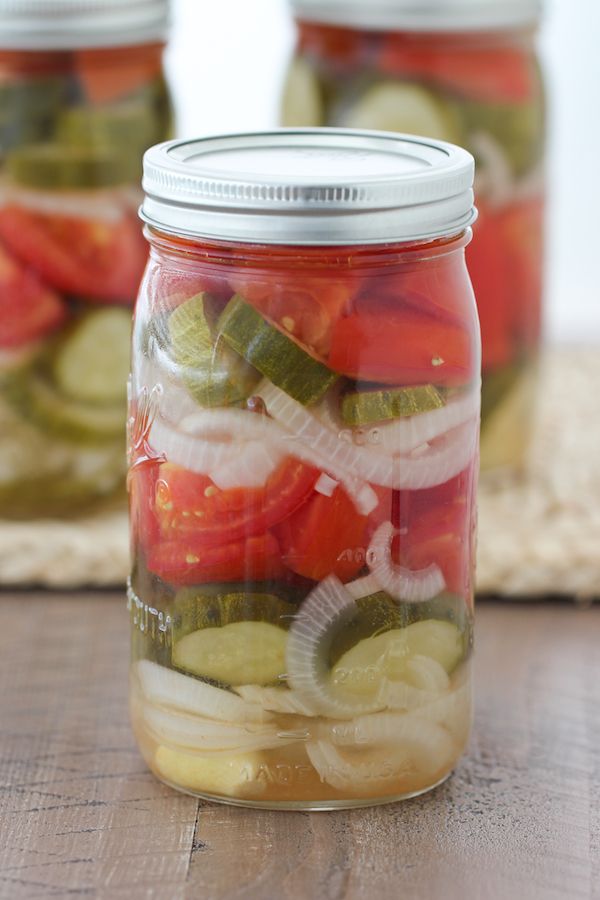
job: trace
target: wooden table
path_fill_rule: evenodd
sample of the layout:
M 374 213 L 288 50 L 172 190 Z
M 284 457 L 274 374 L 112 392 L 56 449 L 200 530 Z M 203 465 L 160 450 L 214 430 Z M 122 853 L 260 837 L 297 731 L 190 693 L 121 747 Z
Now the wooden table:
M 415 900 L 564 900 L 568 898 L 600 898 L 600 608 L 578 609 L 569 604 L 479 605 L 477 657 L 478 697 L 476 726 L 469 754 L 448 783 L 429 796 L 401 804 L 348 812 L 308 814 L 242 810 L 203 803 L 160 786 L 143 766 L 129 730 L 126 696 L 128 623 L 120 595 L 4 595 L 0 595 L 0 714 L 0 897 L 9 900 L 78 897 L 172 900 L 239 900 L 338 900 L 383 900 L 399 897 Z

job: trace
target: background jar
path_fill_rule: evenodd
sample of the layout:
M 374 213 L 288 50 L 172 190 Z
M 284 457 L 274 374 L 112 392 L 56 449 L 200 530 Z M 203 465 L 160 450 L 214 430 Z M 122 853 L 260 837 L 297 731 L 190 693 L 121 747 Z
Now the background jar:
M 161 66 L 167 7 L 165 0 L 133 2 L 55 0 L 47 3 L 0 1 L 0 517 L 11 518 L 64 515 L 93 507 L 123 491 L 125 471 L 123 430 L 129 357 L 131 310 L 148 255 L 137 215 L 142 154 L 147 147 L 170 136 L 172 110 Z
M 535 403 L 535 379 L 541 334 L 544 196 L 544 90 L 534 42 L 540 4 L 536 0 L 430 4 L 427 11 L 415 11 L 417 5 L 400 0 L 376 0 L 368 5 L 351 0 L 292 0 L 298 24 L 298 43 L 283 96 L 282 121 L 285 125 L 330 125 L 415 133 L 452 141 L 470 150 L 476 159 L 476 197 L 479 213 L 467 259 L 477 298 L 483 343 L 483 381 L 481 455 L 483 468 L 520 467 L 524 462 Z
M 480 349 L 475 303 L 463 256 L 473 217 L 473 160 L 464 150 L 441 143 L 354 132 L 303 130 L 174 142 L 146 154 L 143 209 L 152 256 L 136 307 L 129 430 L 132 556 L 134 562 L 129 591 L 132 631 L 131 706 L 134 729 L 144 757 L 160 779 L 191 793 L 245 805 L 316 809 L 377 803 L 421 793 L 446 778 L 464 749 L 469 730 L 474 541 L 480 387 Z

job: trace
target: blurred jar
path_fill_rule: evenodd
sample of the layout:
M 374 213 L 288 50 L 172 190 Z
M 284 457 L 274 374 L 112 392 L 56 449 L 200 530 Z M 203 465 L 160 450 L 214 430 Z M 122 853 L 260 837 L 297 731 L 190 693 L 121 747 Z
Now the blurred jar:
M 537 360 L 541 337 L 543 254 L 545 115 L 543 84 L 534 46 L 539 0 L 457 0 L 429 3 L 424 11 L 407 0 L 374 0 L 368 4 L 353 0 L 292 0 L 298 24 L 298 44 L 283 96 L 282 123 L 289 126 L 330 125 L 420 134 L 457 143 L 471 150 L 477 161 L 476 194 L 479 216 L 467 259 L 478 303 L 483 343 L 483 389 L 481 454 L 482 468 L 521 467 L 526 455 L 534 409 Z
M 0 518 L 21 518 L 65 515 L 90 508 L 124 491 L 125 459 L 124 430 L 132 306 L 148 255 L 138 216 L 142 154 L 149 146 L 170 136 L 172 118 L 171 103 L 161 66 L 167 22 L 167 0 L 49 0 L 42 4 L 33 0 L 0 0 Z

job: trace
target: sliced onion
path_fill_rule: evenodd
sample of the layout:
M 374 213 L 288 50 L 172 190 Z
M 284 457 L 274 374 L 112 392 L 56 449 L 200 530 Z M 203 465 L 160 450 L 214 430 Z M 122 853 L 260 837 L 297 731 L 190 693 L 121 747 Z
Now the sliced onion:
M 398 711 L 412 711 L 428 705 L 435 701 L 439 698 L 439 694 L 420 689 L 404 681 L 392 681 L 386 678 L 381 687 L 379 695 L 382 702 L 382 707 L 389 710 Z
M 143 696 L 152 704 L 158 705 L 220 721 L 234 723 L 264 723 L 271 717 L 259 706 L 251 702 L 246 702 L 235 694 L 182 674 L 147 660 L 141 660 L 135 665 L 135 670 Z
M 317 715 L 312 707 L 306 703 L 298 693 L 283 687 L 263 687 L 259 685 L 242 685 L 235 688 L 237 694 L 249 704 L 260 706 L 269 713 L 290 714 L 311 717 Z
M 262 487 L 284 459 L 283 449 L 275 447 L 271 444 L 254 441 L 250 441 L 233 447 L 230 457 L 211 470 L 210 476 L 217 487 L 224 490 L 240 487 L 255 488 Z
M 488 131 L 480 131 L 470 135 L 470 145 L 478 159 L 477 169 L 478 173 L 477 193 L 483 193 L 493 207 L 501 207 L 512 201 L 515 188 L 515 182 L 510 163 L 503 149 L 497 140 Z
M 374 595 L 381 591 L 379 584 L 373 575 L 368 575 L 344 585 L 345 590 L 353 599 L 357 600 Z
M 438 695 L 448 690 L 450 685 L 448 674 L 441 664 L 433 658 L 421 655 L 414 655 L 407 662 L 406 666 L 408 679 L 413 686 L 423 691 Z
M 200 752 L 223 751 L 241 753 L 248 751 L 273 749 L 296 741 L 298 737 L 280 736 L 276 729 L 271 726 L 256 724 L 239 725 L 212 720 L 173 711 L 145 704 L 142 710 L 142 717 L 145 724 L 159 742 L 178 748 L 187 748 Z
M 290 686 L 313 713 L 340 718 L 351 718 L 358 714 L 383 708 L 379 700 L 361 701 L 350 701 L 339 692 L 332 683 L 327 661 L 330 645 L 336 633 L 356 615 L 358 610 L 354 600 L 335 576 L 330 576 L 318 585 L 301 605 L 290 629 L 287 645 L 287 675 Z
M 320 477 L 315 485 L 315 491 L 329 498 L 332 497 L 339 484 L 336 480 L 332 478 L 324 472 Z
M 425 718 L 447 729 L 456 741 L 462 744 L 466 743 L 470 728 L 472 716 L 472 689 L 469 681 L 462 686 L 437 698 L 431 702 L 418 707 L 413 710 L 414 715 L 421 718 Z
M 224 443 L 200 439 L 196 436 L 185 433 L 166 422 L 161 416 L 152 423 L 149 439 L 150 444 L 157 455 L 163 456 L 169 461 L 198 474 L 209 475 L 211 471 L 232 459 L 232 445 Z
M 426 569 L 415 571 L 395 564 L 391 557 L 392 541 L 397 532 L 391 522 L 385 522 L 376 531 L 372 539 L 367 555 L 367 563 L 380 588 L 384 590 L 398 602 L 419 603 L 431 600 L 445 589 L 445 581 L 442 573 L 437 565 L 431 565 Z
M 448 432 L 478 415 L 480 408 L 480 381 L 475 387 L 451 399 L 441 408 L 373 426 L 369 430 L 370 438 L 367 452 L 376 452 L 390 456 L 411 454 L 418 448 L 441 437 Z M 325 403 L 314 411 L 321 423 L 337 434 L 345 427 L 336 421 L 329 405 Z M 366 447 L 358 448 L 364 451 Z
M 407 713 L 378 712 L 373 714 L 359 717 L 349 722 L 334 723 L 323 727 L 322 732 L 333 745 L 360 749 L 371 746 L 386 746 L 391 760 L 397 752 L 409 756 L 415 768 L 426 771 L 437 772 L 452 761 L 457 754 L 457 749 L 453 740 L 447 730 L 433 721 Z
M 479 429 L 477 419 L 473 419 L 449 432 L 441 438 L 432 446 L 428 446 L 417 458 L 405 457 L 395 457 L 392 487 L 397 490 L 421 490 L 444 484 L 465 470 L 475 457 Z
M 411 774 L 412 767 L 410 758 L 402 752 L 401 748 L 386 747 L 373 750 L 366 754 L 348 754 L 331 745 L 327 740 L 308 742 L 306 749 L 311 763 L 323 781 L 342 791 L 352 791 L 353 795 L 360 794 L 370 795 L 374 791 L 379 791 L 398 782 Z
M 452 410 L 442 423 L 441 416 L 439 423 L 441 431 L 432 435 L 428 440 L 439 439 L 439 444 L 425 450 L 416 458 L 387 454 L 371 447 L 360 447 L 340 438 L 338 434 L 324 425 L 301 405 L 275 386 L 264 381 L 256 392 L 265 403 L 269 412 L 293 437 L 296 455 L 305 452 L 307 447 L 322 458 L 330 475 L 341 481 L 350 474 L 371 483 L 402 490 L 429 488 L 444 483 L 464 470 L 475 454 L 477 423 L 473 410 L 478 408 L 477 394 L 469 397 L 470 418 L 460 428 L 455 425 L 455 418 L 461 419 L 466 413 L 467 403 L 457 411 L 452 404 L 434 412 L 438 414 L 447 413 L 449 406 Z M 423 442 L 414 445 L 412 440 L 406 445 L 418 451 Z M 393 423 L 399 427 L 403 423 Z

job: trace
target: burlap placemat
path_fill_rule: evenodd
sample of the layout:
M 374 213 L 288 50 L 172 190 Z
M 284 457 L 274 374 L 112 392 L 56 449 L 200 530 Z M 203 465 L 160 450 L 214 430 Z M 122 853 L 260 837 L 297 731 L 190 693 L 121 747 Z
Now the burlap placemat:
M 581 599 L 600 598 L 600 349 L 554 350 L 548 353 L 542 363 L 540 404 L 527 474 L 519 479 L 507 477 L 483 478 L 480 490 L 478 584 L 481 593 L 528 597 L 552 594 L 574 596 Z M 129 566 L 126 515 L 120 511 L 76 522 L 0 523 L 0 585 L 38 585 L 58 588 L 123 585 Z

